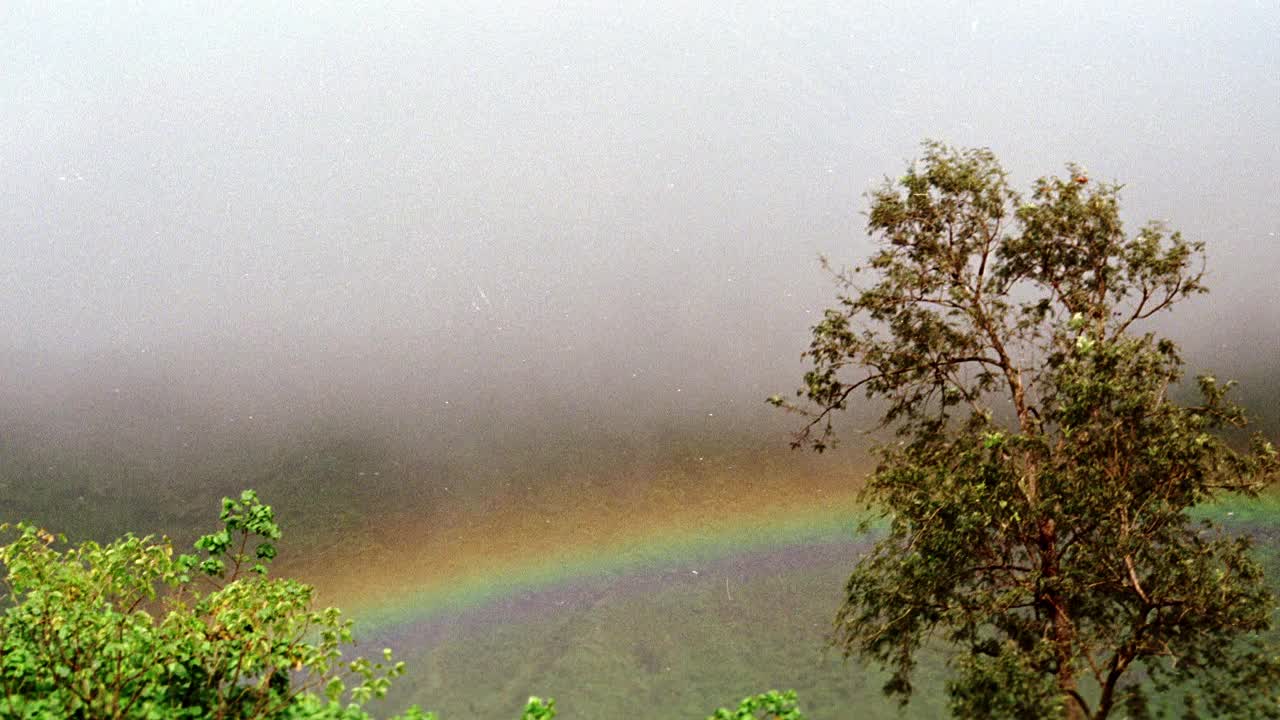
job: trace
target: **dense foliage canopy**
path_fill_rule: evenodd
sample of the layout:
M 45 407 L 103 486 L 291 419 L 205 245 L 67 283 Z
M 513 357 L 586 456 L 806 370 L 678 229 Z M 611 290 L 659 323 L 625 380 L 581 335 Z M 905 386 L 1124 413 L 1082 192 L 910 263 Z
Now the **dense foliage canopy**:
M 10 718 L 362 718 L 358 704 L 383 693 L 404 666 L 392 663 L 389 649 L 381 661 L 343 659 L 342 646 L 352 643 L 351 625 L 336 609 L 312 610 L 312 588 L 296 581 L 268 577 L 267 570 L 281 533 L 271 508 L 247 490 L 238 500 L 224 499 L 221 529 L 196 541 L 197 554 L 175 555 L 168 540 L 128 535 L 105 545 L 90 541 L 69 548 L 48 532 L 24 523 L 9 529 L 17 536 L 0 550 L 5 576 L 4 612 L 0 619 L 0 716 Z
M 1277 607 L 1244 538 L 1229 536 L 1209 522 L 1194 522 L 1188 510 L 1225 492 L 1256 494 L 1277 475 L 1277 450 L 1262 438 L 1244 438 L 1245 415 L 1226 398 L 1231 385 L 1202 374 L 1195 405 L 1176 401 L 1183 364 L 1174 343 L 1142 329 L 1142 322 L 1203 291 L 1203 247 L 1153 222 L 1128 235 L 1120 219 L 1119 185 L 1094 182 L 1079 169 L 1037 181 L 1028 199 L 1015 192 L 992 152 L 925 144 L 923 158 L 870 195 L 869 230 L 879 244 L 866 266 L 837 271 L 840 300 L 813 329 L 801 402 L 770 401 L 810 416 L 795 442 L 822 451 L 832 440 L 832 417 L 862 394 L 879 404 L 894 439 L 879 448 L 879 466 L 868 481 L 866 496 L 889 517 L 888 533 L 858 565 L 849 581 L 834 640 L 848 654 L 862 655 L 892 670 L 886 692 L 908 697 L 918 650 L 936 637 L 956 648 L 949 691 L 954 714 L 966 717 L 1107 717 L 1120 706 L 1133 718 L 1154 712 L 1151 693 L 1178 690 L 1190 715 L 1280 717 L 1280 653 L 1262 640 Z

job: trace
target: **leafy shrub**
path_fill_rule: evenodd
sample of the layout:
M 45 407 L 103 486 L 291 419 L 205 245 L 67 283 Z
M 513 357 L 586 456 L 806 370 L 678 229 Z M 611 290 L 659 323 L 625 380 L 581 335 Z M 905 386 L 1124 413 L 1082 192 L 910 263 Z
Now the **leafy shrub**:
M 724 708 L 717 709 L 707 720 L 775 720 L 805 720 L 804 716 L 797 705 L 795 691 L 780 692 L 770 691 L 743 699 L 735 711 Z
M 262 503 L 252 491 L 245 491 L 238 500 L 224 499 L 220 518 L 223 528 L 196 541 L 197 554 L 175 555 L 168 538 L 126 536 L 104 546 L 92 541 L 73 546 L 32 525 L 0 526 L 13 540 L 0 549 L 6 572 L 0 620 L 0 716 L 16 718 L 290 718 L 364 718 L 358 704 L 385 694 L 392 679 L 404 672 L 402 663 L 392 664 L 390 649 L 377 661 L 343 658 L 343 647 L 352 643 L 351 624 L 337 609 L 312 610 L 313 588 L 298 581 L 268 577 L 267 568 L 281 534 L 271 507 Z
M 555 700 L 550 698 L 544 700 L 536 696 L 529 697 L 529 699 L 525 709 L 520 720 L 553 720 L 557 713 L 555 709 Z
M 75 546 L 31 524 L 0 525 L 0 532 L 13 537 L 0 551 L 5 572 L 0 607 L 0 718 L 19 720 L 105 719 L 120 720 L 218 719 L 223 720 L 370 720 L 360 705 L 384 694 L 405 669 L 388 648 L 378 660 L 344 658 L 343 647 L 352 644 L 352 624 L 335 608 L 312 610 L 313 588 L 297 581 L 267 576 L 281 533 L 272 509 L 248 489 L 236 500 L 224 498 L 220 518 L 222 528 L 195 541 L 196 554 L 175 555 L 169 539 L 128 535 L 104 545 L 89 541 Z M 762 711 L 775 720 L 803 720 L 792 693 L 771 692 L 744 699 L 736 713 L 721 708 L 710 720 L 745 720 Z M 554 720 L 555 699 L 529 698 L 520 720 Z M 436 720 L 436 716 L 413 707 L 394 720 Z

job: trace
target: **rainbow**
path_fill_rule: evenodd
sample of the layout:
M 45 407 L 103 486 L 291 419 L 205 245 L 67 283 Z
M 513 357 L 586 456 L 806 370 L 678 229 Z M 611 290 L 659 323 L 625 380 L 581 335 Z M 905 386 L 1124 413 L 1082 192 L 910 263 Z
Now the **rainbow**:
M 374 632 L 415 625 L 442 614 L 452 614 L 505 600 L 632 578 L 638 587 L 660 575 L 678 572 L 698 575 L 702 566 L 792 554 L 785 562 L 796 562 L 796 551 L 844 548 L 857 542 L 856 528 L 867 515 L 856 498 L 858 482 L 850 482 L 850 468 L 839 463 L 807 464 L 780 478 L 777 467 L 764 466 L 753 473 L 711 471 L 651 482 L 623 493 L 616 484 L 571 498 L 572 483 L 556 484 L 569 489 L 557 496 L 495 503 L 482 511 L 431 518 L 409 513 L 380 522 L 362 544 L 343 557 L 303 568 L 298 574 L 321 589 L 320 602 L 344 607 L 364 628 Z
M 748 479 L 704 474 L 681 478 L 676 486 L 655 482 L 631 498 L 597 490 L 571 499 L 565 494 L 496 505 L 484 511 L 427 520 L 412 513 L 381 522 L 377 531 L 346 558 L 305 569 L 300 575 L 321 589 L 320 602 L 344 607 L 366 630 L 376 633 L 407 631 L 437 618 L 505 602 L 535 607 L 562 600 L 594 584 L 628 581 L 638 589 L 680 573 L 698 574 L 719 564 L 754 564 L 762 572 L 776 572 L 779 563 L 804 562 L 804 558 L 846 559 L 865 542 L 856 529 L 873 516 L 858 501 L 848 466 L 831 465 L 781 477 L 774 466 Z M 1243 529 L 1276 525 L 1280 512 L 1280 494 L 1270 493 L 1257 501 L 1233 496 L 1197 512 Z
M 388 646 L 412 668 L 389 702 L 397 709 L 413 702 L 443 712 L 442 717 L 509 717 L 522 698 L 533 692 L 570 700 L 583 717 L 616 717 L 644 697 L 661 697 L 674 716 L 702 717 L 711 706 L 766 687 L 796 687 L 812 717 L 839 717 L 854 703 L 870 717 L 901 717 L 899 709 L 881 698 L 874 675 L 855 674 L 824 651 L 827 629 L 840 600 L 839 585 L 868 539 L 856 531 L 863 520 L 875 518 L 860 505 L 849 473 L 780 472 L 776 466 L 753 475 L 698 473 L 640 487 L 630 482 L 575 493 L 494 502 L 481 512 L 450 513 L 432 518 L 409 513 L 380 523 L 378 531 L 347 557 L 331 559 L 313 578 L 322 604 L 342 606 L 355 621 L 360 653 Z M 1277 548 L 1264 535 L 1280 523 L 1280 494 L 1257 501 L 1231 498 L 1198 512 L 1243 530 L 1264 532 L 1259 550 L 1273 567 Z M 916 716 L 931 717 L 945 712 L 937 674 L 926 673 Z M 750 633 L 749 652 L 742 652 L 741 633 Z

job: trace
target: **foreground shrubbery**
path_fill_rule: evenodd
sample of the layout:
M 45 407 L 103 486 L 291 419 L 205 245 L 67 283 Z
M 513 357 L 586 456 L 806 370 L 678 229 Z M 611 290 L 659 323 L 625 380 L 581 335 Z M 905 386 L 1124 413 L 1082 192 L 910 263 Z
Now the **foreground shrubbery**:
M 224 499 L 220 518 L 223 528 L 196 541 L 197 553 L 175 555 L 169 540 L 128 535 L 106 545 L 88 542 L 73 546 L 34 525 L 0 526 L 11 540 L 0 551 L 5 571 L 0 620 L 0 718 L 27 719 L 100 718 L 148 720 L 187 718 L 310 720 L 366 720 L 362 704 L 387 692 L 392 680 L 403 673 L 403 663 L 393 662 L 390 649 L 377 660 L 344 657 L 343 649 L 352 643 L 352 626 L 337 609 L 312 610 L 313 588 L 293 580 L 267 576 L 281 534 L 272 510 L 248 490 L 236 500 Z M 744 699 L 736 710 L 717 709 L 712 720 L 745 720 L 758 717 L 803 720 L 792 693 L 772 692 Z M 556 716 L 555 701 L 530 697 L 521 720 L 550 720 Z M 411 707 L 400 720 L 425 720 L 435 716 Z

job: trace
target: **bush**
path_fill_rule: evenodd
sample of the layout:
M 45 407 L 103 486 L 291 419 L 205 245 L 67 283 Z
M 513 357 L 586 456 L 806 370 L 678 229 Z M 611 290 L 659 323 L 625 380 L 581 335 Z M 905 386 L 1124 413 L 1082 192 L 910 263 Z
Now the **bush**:
M 32 525 L 0 526 L 14 538 L 0 550 L 6 573 L 0 625 L 0 716 L 18 718 L 345 718 L 365 718 L 358 704 L 385 694 L 392 679 L 403 672 L 403 664 L 391 662 L 390 649 L 377 661 L 343 658 L 343 647 L 352 643 L 351 624 L 337 609 L 312 610 L 313 588 L 298 581 L 268 577 L 267 568 L 281 534 L 272 510 L 248 490 L 238 500 L 224 499 L 221 516 L 223 528 L 196 541 L 197 554 L 175 555 L 169 539 L 128 535 L 104 546 L 92 541 L 73 546 Z
M 378 660 L 344 658 L 343 649 L 352 643 L 352 624 L 335 608 L 312 610 L 313 587 L 293 580 L 267 576 L 281 533 L 271 508 L 248 489 L 236 500 L 224 498 L 220 518 L 223 528 L 196 541 L 196 554 L 175 555 L 169 539 L 128 535 L 104 546 L 92 541 L 75 546 L 31 524 L 0 525 L 13 540 L 0 548 L 5 583 L 0 601 L 0 718 L 28 720 L 98 719 L 151 720 L 214 718 L 229 720 L 370 720 L 360 705 L 384 694 L 405 669 L 388 648 Z M 758 709 L 779 720 L 802 720 L 792 694 L 771 692 L 743 700 L 736 714 L 721 708 L 711 720 L 755 718 Z M 554 720 L 555 700 L 530 697 L 520 720 Z M 397 720 L 435 720 L 435 715 L 412 707 Z
M 770 720 L 805 720 L 796 702 L 796 695 L 794 691 L 779 692 L 771 691 L 743 699 L 736 710 L 721 708 L 715 711 L 707 720 L 754 720 L 758 718 Z

